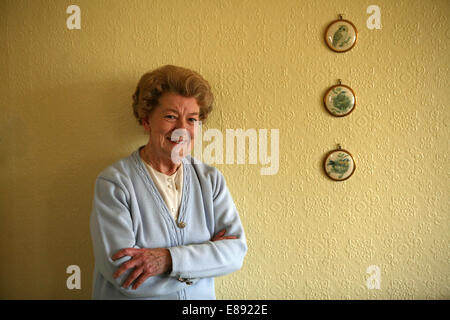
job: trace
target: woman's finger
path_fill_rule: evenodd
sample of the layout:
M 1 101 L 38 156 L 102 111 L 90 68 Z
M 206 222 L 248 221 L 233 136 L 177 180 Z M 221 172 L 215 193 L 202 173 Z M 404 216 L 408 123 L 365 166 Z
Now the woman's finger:
M 225 234 L 226 230 L 227 229 L 224 229 L 220 231 L 215 235 L 213 236 L 212 241 L 217 241 L 219 239 Z
M 220 238 L 222 239 L 237 239 L 237 237 L 235 236 L 226 236 L 224 237 Z
M 217 238 L 216 238 L 212 241 L 217 241 L 229 239 L 237 239 L 237 237 L 235 236 L 225 236 Z
M 124 288 L 128 288 L 131 284 L 136 279 L 141 275 L 143 270 L 139 268 L 140 269 L 136 269 L 131 273 L 130 274 L 126 280 L 123 284 L 122 287 Z
M 145 280 L 146 280 L 152 275 L 149 273 L 142 273 L 139 277 L 135 282 L 133 285 L 132 289 L 135 290 L 139 288 Z
M 125 256 L 132 256 L 140 249 L 130 248 L 124 248 L 126 249 L 122 249 L 117 252 L 111 257 L 113 261 L 117 260 Z
M 122 264 L 116 272 L 114 273 L 113 278 L 117 278 L 119 277 L 127 270 L 134 267 L 136 264 L 136 262 L 132 259 Z

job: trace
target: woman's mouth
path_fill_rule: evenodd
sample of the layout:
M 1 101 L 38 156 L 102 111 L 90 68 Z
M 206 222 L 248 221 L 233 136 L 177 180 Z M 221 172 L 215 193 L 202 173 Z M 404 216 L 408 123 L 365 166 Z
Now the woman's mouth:
M 183 140 L 183 137 L 178 137 L 180 138 L 173 139 L 169 137 L 166 139 L 169 140 L 172 144 L 177 145 L 178 145 L 182 144 L 186 142 L 187 141 Z

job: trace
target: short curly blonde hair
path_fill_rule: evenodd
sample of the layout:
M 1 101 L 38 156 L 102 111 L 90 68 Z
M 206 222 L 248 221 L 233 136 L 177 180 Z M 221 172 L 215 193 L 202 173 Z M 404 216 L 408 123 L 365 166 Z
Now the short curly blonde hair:
M 207 118 L 213 107 L 214 98 L 209 84 L 201 75 L 194 71 L 184 68 L 172 65 L 166 65 L 146 73 L 142 76 L 133 95 L 133 113 L 140 125 L 142 125 L 142 119 L 147 119 L 151 112 L 159 103 L 159 99 L 165 92 L 171 92 L 186 97 L 195 97 L 200 108 L 199 119 L 204 122 Z

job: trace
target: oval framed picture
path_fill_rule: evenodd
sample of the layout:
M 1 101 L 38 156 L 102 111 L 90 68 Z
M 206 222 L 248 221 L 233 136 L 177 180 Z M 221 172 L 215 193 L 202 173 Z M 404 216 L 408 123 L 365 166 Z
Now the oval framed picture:
M 348 51 L 352 49 L 355 45 L 357 40 L 357 30 L 354 24 L 347 20 L 342 19 L 338 19 L 333 21 L 327 26 L 325 34 L 325 39 L 326 43 L 330 49 L 334 51 L 339 53 Z
M 333 86 L 328 89 L 324 96 L 324 103 L 325 107 L 330 114 L 336 117 L 342 117 L 346 116 L 352 112 L 355 108 L 356 104 L 356 95 L 352 88 L 348 86 L 342 84 L 338 84 Z
M 343 181 L 349 178 L 355 172 L 356 166 L 352 155 L 347 151 L 343 149 L 339 148 L 329 152 L 326 156 L 324 162 L 324 169 L 327 176 L 333 180 L 338 181 Z

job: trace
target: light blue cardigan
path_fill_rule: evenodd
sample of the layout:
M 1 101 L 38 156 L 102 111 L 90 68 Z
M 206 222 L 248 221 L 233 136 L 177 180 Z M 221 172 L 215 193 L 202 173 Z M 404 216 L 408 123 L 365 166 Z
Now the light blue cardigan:
M 92 299 L 215 299 L 214 277 L 225 275 L 240 269 L 247 251 L 245 236 L 237 210 L 228 190 L 223 175 L 215 168 L 188 156 L 182 160 L 184 165 L 183 189 L 178 221 L 186 225 L 181 229 L 173 218 L 159 193 L 139 155 L 139 148 L 129 156 L 121 159 L 102 171 L 97 177 L 90 223 L 95 259 Z M 135 248 L 168 248 L 172 257 L 172 272 L 161 275 L 150 277 L 136 290 L 120 286 L 132 271 L 131 269 L 115 280 L 112 275 L 123 262 L 128 261 L 131 257 L 124 257 L 113 262 L 111 256 L 121 249 L 130 247 Z M 232 235 L 238 238 L 211 242 L 211 238 L 222 229 L 227 229 L 226 235 Z

